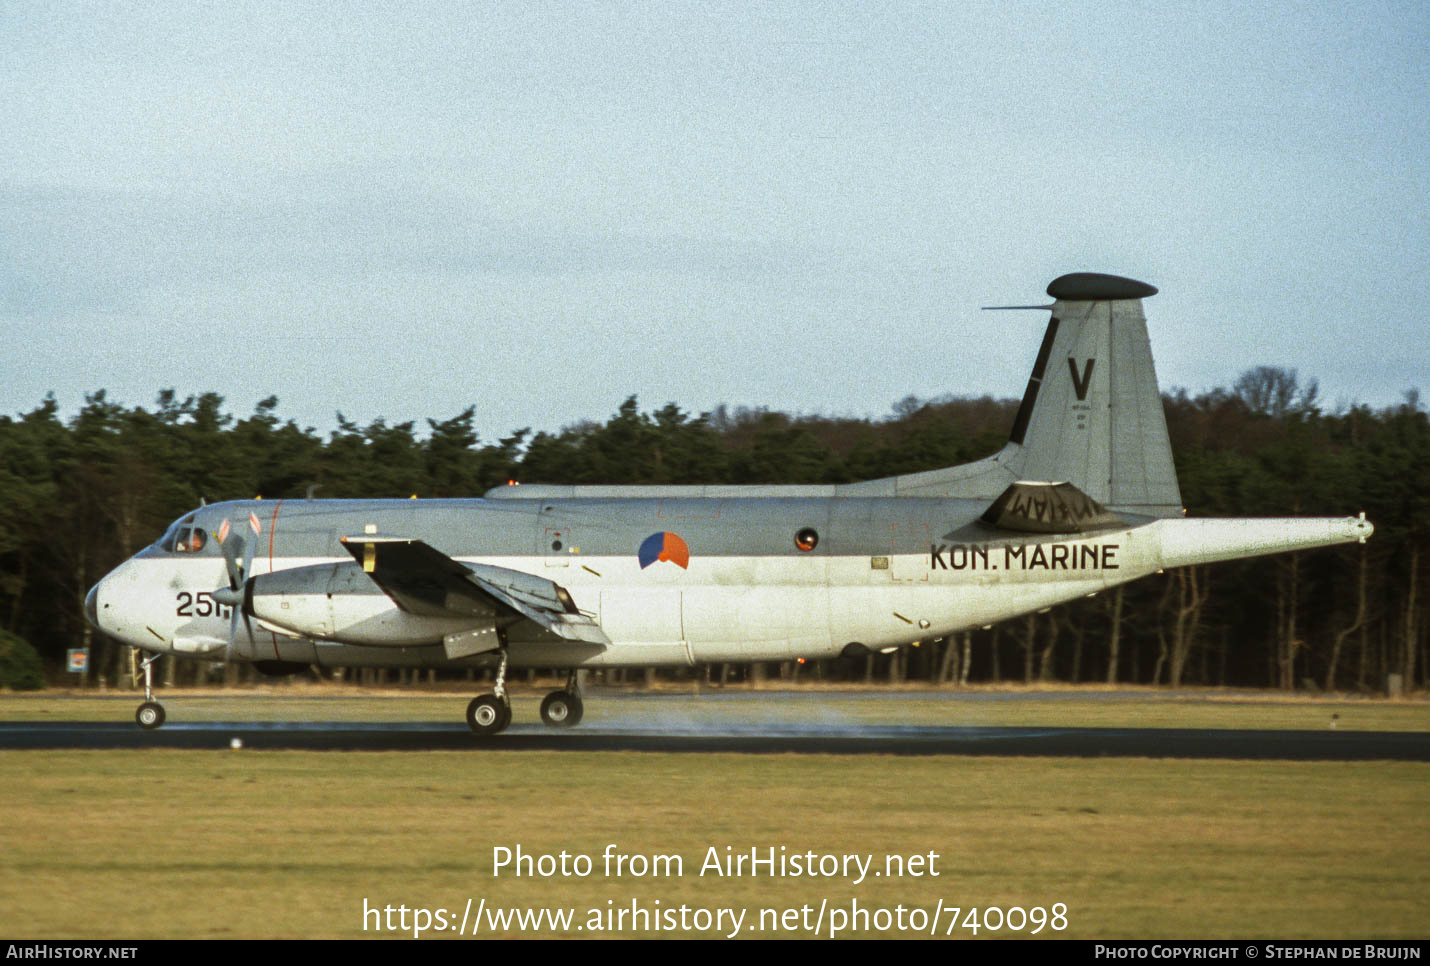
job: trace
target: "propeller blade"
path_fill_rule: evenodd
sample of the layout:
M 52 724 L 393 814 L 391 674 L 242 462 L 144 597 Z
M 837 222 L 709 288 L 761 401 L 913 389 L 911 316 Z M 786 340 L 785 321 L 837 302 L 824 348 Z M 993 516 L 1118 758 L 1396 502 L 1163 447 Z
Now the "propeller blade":
M 248 562 L 251 561 L 251 549 L 247 547 L 247 542 L 238 532 L 232 532 L 222 541 L 221 546 L 226 565 L 229 582 L 229 589 L 236 591 L 240 589 L 247 573 Z M 240 557 L 246 555 L 246 559 L 243 565 L 238 564 Z
M 238 631 L 238 622 L 241 610 L 241 603 L 232 607 L 231 614 L 229 639 L 225 653 L 225 663 L 231 663 L 234 658 L 235 645 Z
M 242 572 L 243 578 L 248 578 L 251 574 L 251 567 L 253 559 L 256 540 L 245 541 L 245 551 Z
M 215 601 L 231 607 L 230 633 L 225 656 L 226 661 L 233 661 L 239 633 L 239 621 L 241 616 L 249 645 L 255 643 L 248 608 L 244 604 L 253 578 L 249 578 L 241 589 L 233 590 L 225 588 L 212 593 Z
M 214 591 L 212 595 L 214 600 L 231 608 L 230 634 L 225 660 L 232 661 L 239 631 L 238 624 L 241 614 L 249 643 L 253 643 L 253 634 L 248 612 L 244 606 L 247 587 L 250 576 L 254 551 L 254 541 L 245 539 L 238 531 L 229 533 L 221 543 L 230 586 Z

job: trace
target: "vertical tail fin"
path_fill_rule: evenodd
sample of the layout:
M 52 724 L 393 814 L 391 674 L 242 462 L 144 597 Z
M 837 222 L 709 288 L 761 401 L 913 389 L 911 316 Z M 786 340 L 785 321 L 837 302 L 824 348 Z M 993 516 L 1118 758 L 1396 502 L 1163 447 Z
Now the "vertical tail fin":
M 995 498 L 1014 482 L 1025 480 L 1068 482 L 1109 509 L 1156 517 L 1182 516 L 1182 507 L 1141 301 L 1158 291 L 1145 283 L 1110 275 L 1075 273 L 1057 278 L 1046 290 L 1056 301 L 1009 440 L 1003 450 L 987 459 L 960 466 L 839 487 L 840 494 Z
M 1143 283 L 1114 276 L 1080 273 L 1062 276 L 1047 287 L 1048 294 L 1057 300 L 1010 438 L 1019 449 L 1010 462 L 1023 479 L 1069 481 L 1092 498 L 1113 509 L 1154 516 L 1180 516 L 1181 502 L 1141 301 L 1158 290 Z

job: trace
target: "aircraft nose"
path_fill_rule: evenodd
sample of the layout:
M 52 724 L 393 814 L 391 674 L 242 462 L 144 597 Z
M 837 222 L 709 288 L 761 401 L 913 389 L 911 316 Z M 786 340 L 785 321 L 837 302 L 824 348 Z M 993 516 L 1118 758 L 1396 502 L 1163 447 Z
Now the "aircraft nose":
M 97 599 L 100 584 L 96 584 L 87 593 L 84 604 L 84 610 L 86 619 L 91 626 L 96 630 L 102 630 L 99 624 L 97 614 Z

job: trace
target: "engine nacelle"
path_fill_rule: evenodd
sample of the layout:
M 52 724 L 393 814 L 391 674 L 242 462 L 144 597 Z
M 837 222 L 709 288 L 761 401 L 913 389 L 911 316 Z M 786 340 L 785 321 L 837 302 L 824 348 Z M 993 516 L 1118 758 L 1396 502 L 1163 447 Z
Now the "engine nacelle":
M 251 617 L 282 630 L 311 639 L 372 646 L 414 646 L 440 643 L 448 635 L 472 629 L 472 617 L 419 616 L 402 611 L 353 561 L 293 568 L 254 576 L 245 585 L 244 610 Z

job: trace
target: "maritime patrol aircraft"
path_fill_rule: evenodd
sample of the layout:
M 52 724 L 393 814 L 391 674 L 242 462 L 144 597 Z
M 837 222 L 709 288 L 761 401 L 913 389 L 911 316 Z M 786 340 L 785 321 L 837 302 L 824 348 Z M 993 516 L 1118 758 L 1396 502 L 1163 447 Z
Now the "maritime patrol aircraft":
M 1049 284 L 1051 316 L 1007 444 L 997 454 L 970 464 L 844 486 L 504 486 L 473 499 L 359 500 L 253 500 L 209 504 L 181 517 L 155 542 L 103 578 L 86 596 L 86 618 L 100 631 L 144 653 L 145 695 L 135 717 L 144 728 L 160 727 L 166 714 L 153 697 L 150 665 L 161 655 L 248 662 L 270 674 L 311 667 L 496 668 L 494 688 L 469 703 L 466 721 L 479 734 L 497 734 L 512 720 L 505 676 L 511 667 L 561 668 L 570 672 L 565 687 L 544 697 L 540 717 L 551 727 L 572 727 L 583 716 L 579 669 L 828 658 L 886 651 L 1045 609 L 1169 568 L 1359 541 L 1374 528 L 1363 518 L 1189 519 L 1184 515 L 1141 304 L 1156 288 L 1118 276 L 1075 272 Z

